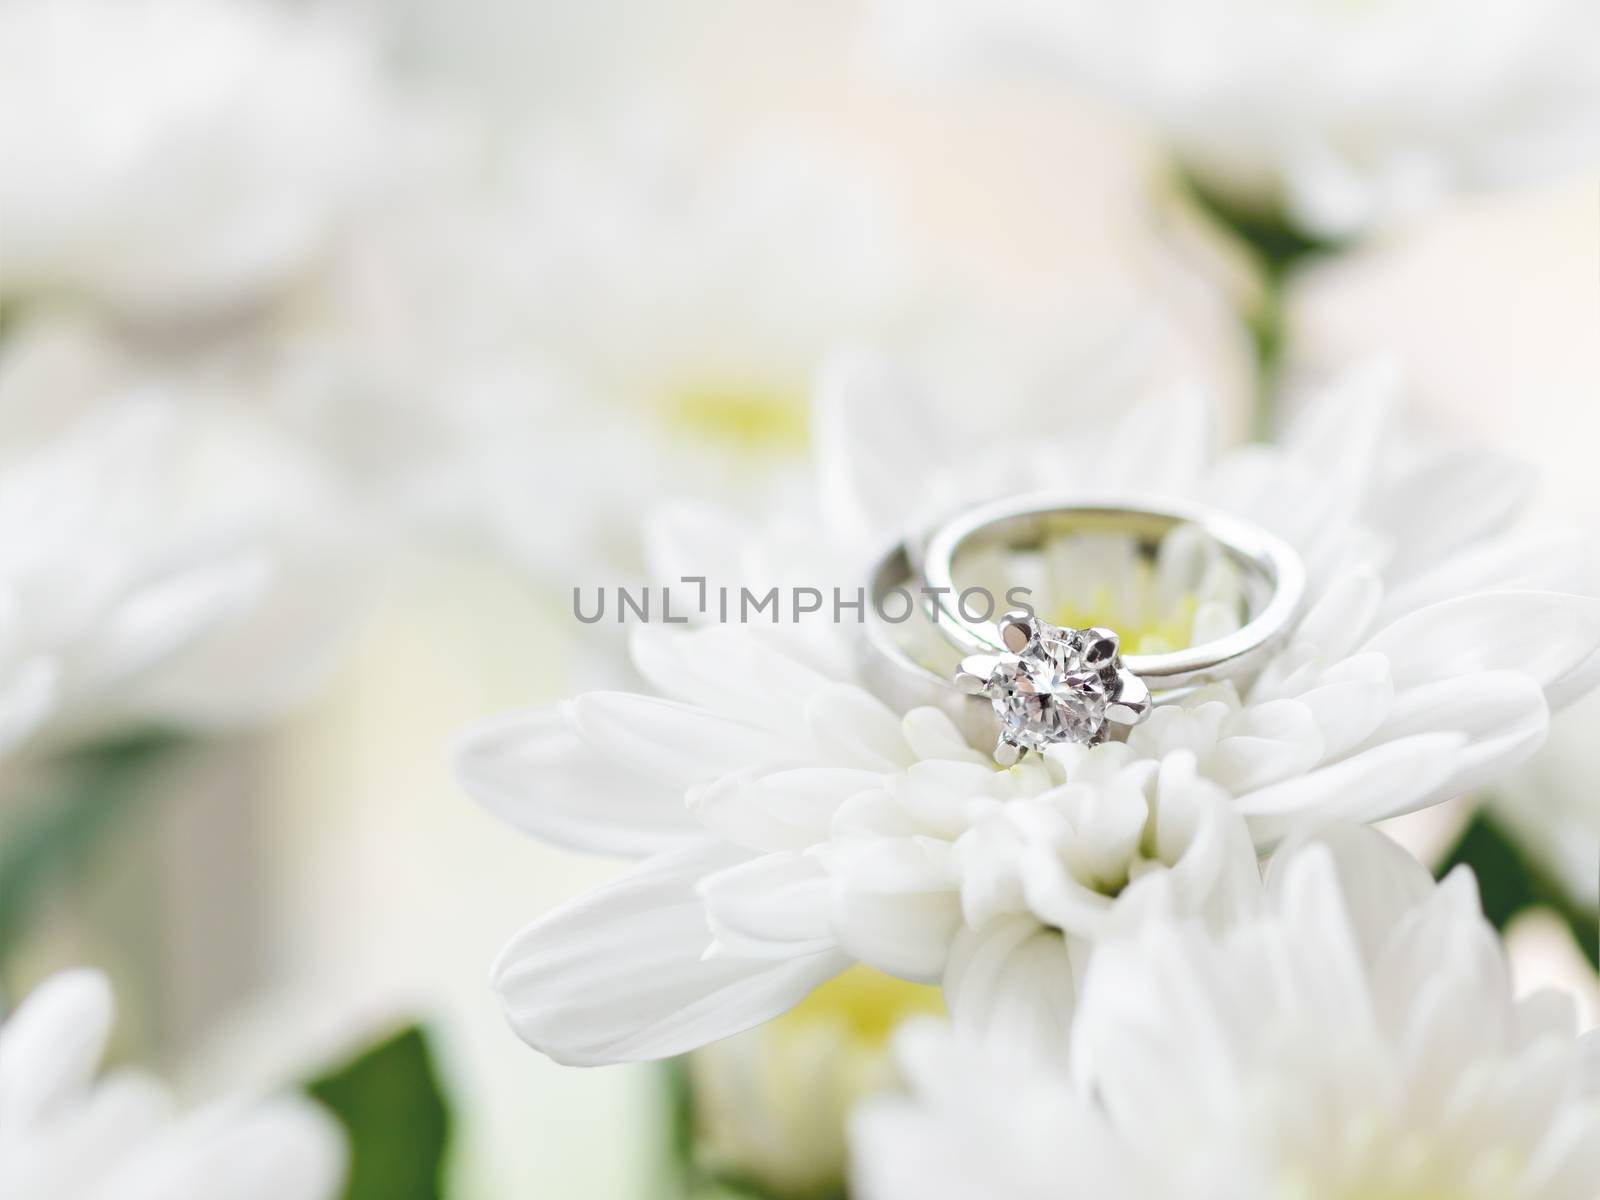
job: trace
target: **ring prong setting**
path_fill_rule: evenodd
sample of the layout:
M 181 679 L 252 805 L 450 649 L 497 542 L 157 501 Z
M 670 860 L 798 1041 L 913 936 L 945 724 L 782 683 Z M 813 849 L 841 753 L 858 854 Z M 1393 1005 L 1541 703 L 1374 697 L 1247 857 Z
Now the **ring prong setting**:
M 1018 655 L 1023 654 L 1038 634 L 1036 619 L 1027 610 L 1010 610 L 1003 615 L 999 623 L 999 627 L 1002 644 L 1010 653 Z
M 1080 630 L 1052 625 L 1022 610 L 1008 612 L 998 624 L 1005 651 L 964 658 L 954 674 L 955 687 L 968 695 L 988 697 L 1001 727 L 993 758 L 1004 767 L 1015 763 L 1030 750 L 1041 751 L 1056 743 L 1096 744 L 1148 717 L 1152 702 L 1148 687 L 1121 663 L 1119 635 L 1103 626 Z
M 996 668 L 999 664 L 999 658 L 991 655 L 972 655 L 963 659 L 954 674 L 954 682 L 959 691 L 969 695 L 981 695 L 987 693 Z
M 1130 727 L 1143 721 L 1149 716 L 1153 705 L 1152 698 L 1147 685 L 1134 673 L 1122 667 L 1118 674 L 1119 686 L 1115 700 L 1106 707 L 1107 719 L 1121 726 Z

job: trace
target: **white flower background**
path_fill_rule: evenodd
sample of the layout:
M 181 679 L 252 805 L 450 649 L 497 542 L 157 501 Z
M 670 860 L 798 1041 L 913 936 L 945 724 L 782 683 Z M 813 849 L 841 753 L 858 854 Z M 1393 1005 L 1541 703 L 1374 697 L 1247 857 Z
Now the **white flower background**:
M 1592 964 L 1600 899 L 1600 580 L 1591 573 L 1600 437 L 1600 66 L 1594 5 L 1569 0 L 1133 3 L 653 0 L 0 0 L 0 1195 L 36 1200 L 219 1197 L 1186 1197 L 1264 1200 L 1597 1200 L 1600 1182 L 1600 987 Z M 1072 481 L 1206 501 L 1274 528 L 1303 551 L 1313 602 L 1293 642 L 1250 687 L 1208 689 L 1113 746 L 1050 752 L 1001 773 L 928 710 L 895 712 L 856 686 L 848 628 L 624 628 L 573 619 L 572 589 L 671 580 L 853 586 L 868 552 L 956 502 Z M 1175 551 L 1153 585 L 1104 545 L 1058 559 L 1045 582 L 1096 578 L 1066 600 L 1139 612 L 1155 637 L 1186 602 L 1204 629 L 1227 586 Z

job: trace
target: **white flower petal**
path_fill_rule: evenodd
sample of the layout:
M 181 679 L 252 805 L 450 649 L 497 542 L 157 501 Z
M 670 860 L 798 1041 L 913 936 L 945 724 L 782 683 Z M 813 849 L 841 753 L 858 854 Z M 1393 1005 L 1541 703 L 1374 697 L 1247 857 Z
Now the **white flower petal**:
M 1388 660 L 1380 654 L 1362 653 L 1346 659 L 1319 673 L 1313 686 L 1297 694 L 1295 699 L 1310 712 L 1323 740 L 1325 759 L 1339 757 L 1364 741 L 1383 725 L 1390 713 L 1393 691 Z
M 24 1128 L 47 1119 L 55 1109 L 69 1102 L 92 1081 L 104 1052 L 113 1019 L 113 999 L 107 979 L 97 971 L 82 969 L 58 973 L 33 991 L 0 1030 L 0 1123 L 9 1129 Z
M 1316 846 L 1336 877 L 1349 920 L 1367 963 L 1375 962 L 1380 948 L 1400 919 L 1424 900 L 1435 884 L 1427 869 L 1386 835 L 1364 826 L 1337 823 L 1288 842 L 1276 853 L 1265 874 L 1266 893 L 1276 899 L 1288 886 L 1285 877 L 1305 868 L 1307 847 Z
M 170 1200 L 174 1197 L 203 1196 L 217 1200 L 329 1200 L 341 1194 L 346 1164 L 345 1140 L 339 1125 L 321 1108 L 305 1099 L 281 1097 L 246 1108 L 230 1106 L 196 1113 L 149 1142 L 100 1184 L 100 1194 L 124 1200 Z
M 1225 1111 L 1236 1070 L 1230 1060 L 1236 1042 L 1229 1027 L 1242 1018 L 1220 1008 L 1214 984 L 1194 948 L 1165 923 L 1155 923 L 1134 939 L 1118 939 L 1098 947 L 1088 966 L 1072 1031 L 1070 1053 L 1075 1075 L 1095 1080 L 1102 1100 L 1115 1123 L 1125 1126 L 1131 1120 L 1144 1126 L 1148 1142 L 1182 1145 L 1172 1134 L 1194 1118 L 1194 1105 Z M 1246 988 L 1261 981 L 1241 978 L 1236 986 Z
M 861 688 L 844 685 L 829 685 L 811 696 L 806 706 L 805 722 L 816 744 L 816 753 L 826 760 L 866 769 L 883 771 L 910 766 L 914 759 L 902 735 L 900 717 L 881 701 Z
M 452 754 L 456 776 L 463 789 L 513 826 L 557 844 L 603 854 L 638 856 L 651 854 L 704 834 L 685 804 L 682 793 L 621 766 L 576 735 L 557 708 L 505 716 L 475 727 L 458 741 Z
M 1382 728 L 1372 738 L 1373 743 L 1430 732 L 1455 731 L 1466 739 L 1456 759 L 1454 771 L 1434 789 L 1415 798 L 1406 812 L 1468 792 L 1530 757 L 1545 740 L 1550 722 L 1544 694 L 1536 681 L 1513 669 L 1469 675 L 1409 688 L 1395 696 Z
M 1478 671 L 1518 670 L 1547 687 L 1588 662 L 1600 647 L 1600 599 L 1553 592 L 1512 591 L 1477 594 L 1441 602 L 1402 617 L 1373 636 L 1364 648 L 1387 655 L 1397 690 Z
M 839 945 L 853 957 L 886 973 L 917 982 L 937 983 L 944 969 L 950 941 L 961 921 L 959 897 L 954 889 L 920 892 L 875 892 L 860 888 L 846 888 L 835 898 L 834 932 Z
M 855 768 L 803 767 L 794 769 L 729 775 L 702 787 L 691 789 L 688 797 L 689 809 L 702 825 L 735 843 L 758 851 L 799 850 L 825 841 L 838 809 L 853 796 L 883 787 L 882 775 Z
M 1112 1136 L 1095 1107 L 1073 1095 L 1052 1072 L 1011 1070 L 964 1042 L 940 1065 L 924 1064 L 908 1070 L 920 1104 L 891 1094 L 869 1100 L 852 1119 L 852 1195 L 868 1200 L 967 1200 L 978 1196 L 1022 1200 L 1055 1200 L 1065 1179 L 1079 1195 L 1133 1199 L 1159 1195 L 1137 1155 Z M 914 1033 L 924 1040 L 956 1041 L 949 1029 L 928 1022 L 908 1027 L 895 1041 L 903 1064 Z
M 1104 931 L 1106 918 L 1113 905 L 1112 897 L 1073 876 L 1050 846 L 1032 845 L 1023 849 L 1018 861 L 1023 894 L 1028 908 L 1041 921 L 1082 938 L 1093 939 Z
M 1330 491 L 1310 467 L 1266 446 L 1248 445 L 1223 454 L 1213 465 L 1200 496 L 1219 508 L 1245 516 L 1282 537 L 1299 549 L 1315 577 L 1331 530 L 1340 530 L 1342 499 Z
M 1582 1095 L 1592 1100 L 1600 1101 L 1600 1028 L 1586 1032 L 1579 1040 L 1579 1087 Z
M 1298 700 L 1277 700 L 1244 707 L 1227 726 L 1227 731 L 1207 757 L 1207 773 L 1230 792 L 1243 793 L 1309 769 L 1324 758 L 1326 744 L 1313 712 Z
M 140 1070 L 124 1068 L 91 1084 L 34 1128 L 9 1128 L 12 1138 L 0 1137 L 0 1194 L 54 1197 L 88 1195 L 107 1174 L 157 1140 L 172 1120 L 175 1107 L 169 1088 Z
M 704 577 L 707 590 L 740 582 L 742 549 L 750 532 L 746 525 L 721 508 L 697 502 L 669 502 L 643 516 L 643 542 L 652 577 L 673 588 L 673 613 L 690 613 L 698 605 L 700 585 L 681 582 L 686 578 Z
M 1286 780 L 1237 798 L 1233 808 L 1246 817 L 1257 846 L 1270 846 L 1297 829 L 1313 828 L 1334 820 L 1373 821 L 1408 810 L 1422 797 L 1431 795 L 1452 776 L 1466 740 L 1455 733 L 1427 733 L 1390 741 L 1297 778 Z
M 861 351 L 843 351 L 825 361 L 814 396 L 812 433 L 819 495 L 826 524 L 835 530 L 866 531 L 869 539 L 911 527 L 928 497 L 918 495 L 914 487 L 908 493 L 907 482 L 941 478 L 944 454 L 934 435 L 935 424 L 918 418 L 923 406 L 916 381 L 884 356 Z
M 1600 649 L 1545 686 L 1544 690 L 1547 702 L 1553 711 L 1558 711 L 1581 700 L 1600 686 Z
M 40 657 L 29 660 L 0 685 L 0 757 L 19 745 L 33 733 L 53 711 L 60 693 L 60 667 L 54 660 Z
M 704 954 L 713 942 L 703 902 L 695 890 L 702 878 L 742 861 L 741 853 L 723 845 L 700 845 L 653 858 L 612 883 L 572 900 L 523 930 L 504 948 L 491 974 L 517 1034 L 556 1061 L 571 1065 L 594 1065 L 670 1057 L 778 1016 L 849 963 L 844 955 L 828 952 L 779 961 Z
M 1325 660 L 1341 659 L 1353 653 L 1371 628 L 1383 598 L 1383 585 L 1371 571 L 1356 571 L 1342 577 L 1324 592 L 1301 621 L 1295 632 L 1296 641 L 1309 642 Z
M 630 637 L 630 655 L 639 672 L 661 695 L 774 730 L 797 725 L 803 718 L 809 696 L 836 685 L 824 675 L 741 628 L 717 626 L 692 631 L 659 625 L 640 625 Z
M 952 938 L 961 921 L 960 900 L 950 847 L 925 840 L 890 839 L 865 842 L 853 848 L 845 861 L 828 863 L 838 881 L 834 896 L 833 927 L 838 944 L 856 958 L 887 973 L 920 982 L 935 983 L 941 977 Z
M 1600 1178 L 1600 1119 L 1592 1115 L 1565 1111 L 1551 1125 L 1541 1142 L 1539 1155 L 1530 1162 L 1518 1183 L 1516 1200 L 1591 1200 L 1595 1178 Z
M 702 880 L 698 889 L 705 902 L 708 924 L 720 947 L 742 957 L 790 959 L 835 948 L 829 924 L 833 879 L 815 857 L 783 851 L 729 867 Z
M 981 928 L 1000 915 L 1024 913 L 1027 909 L 1022 887 L 1020 863 L 1027 844 L 1017 821 L 1007 819 L 1002 815 L 981 822 L 961 836 L 956 845 L 959 866 L 961 903 L 963 919 L 969 928 Z
M 1174 755 L 1162 761 L 1158 783 L 1153 848 L 1156 856 L 1170 867 L 1135 878 L 1119 899 L 1114 918 L 1122 923 L 1122 902 L 1159 879 L 1170 892 L 1170 900 L 1178 912 L 1199 915 L 1218 928 L 1254 911 L 1259 901 L 1260 881 L 1257 854 L 1247 826 L 1221 790 L 1197 772 L 1195 762 L 1186 755 Z
M 1001 917 L 976 930 L 963 929 L 954 942 L 943 979 L 945 999 L 957 1030 L 1000 1061 L 1026 1065 L 1065 1063 L 1077 986 L 1063 936 L 1028 917 Z
M 95 632 L 96 654 L 89 667 L 105 686 L 147 671 L 244 615 L 265 595 L 275 568 L 264 554 L 252 550 L 216 557 L 212 556 L 183 569 L 169 568 L 169 572 L 127 592 L 105 615 Z
M 1381 498 L 1383 525 L 1395 541 L 1398 568 L 1408 573 L 1449 558 L 1458 548 L 1483 542 L 1503 532 L 1515 518 L 1532 490 L 1534 475 L 1528 467 L 1505 456 L 1474 448 L 1436 456 L 1432 461 L 1411 469 L 1400 483 L 1387 489 Z
M 1189 493 L 1211 456 L 1213 447 L 1212 406 L 1200 390 L 1189 386 L 1175 386 L 1159 390 L 1137 404 L 1117 421 L 1106 444 L 1096 450 L 1096 464 L 1108 479 L 1180 495 Z
M 949 716 L 939 709 L 931 707 L 921 707 L 910 710 L 901 721 L 901 731 L 914 760 L 951 760 L 986 765 L 992 763 L 992 759 L 970 746 Z
M 1560 531 L 1533 536 L 1514 536 L 1460 549 L 1437 564 L 1393 587 L 1385 598 L 1380 618 L 1386 625 L 1412 611 L 1459 596 L 1486 591 L 1527 590 L 1590 594 L 1593 586 L 1587 541 L 1574 531 Z
M 1280 442 L 1289 453 L 1314 463 L 1328 490 L 1354 506 L 1368 495 L 1385 442 L 1392 429 L 1403 386 L 1403 373 L 1398 359 L 1389 355 L 1376 355 L 1345 368 L 1309 398 L 1284 433 Z
M 791 740 L 767 728 L 688 705 L 630 693 L 600 692 L 584 694 L 563 706 L 563 714 L 585 742 L 660 782 L 661 786 L 681 790 L 742 769 L 793 760 L 799 753 Z

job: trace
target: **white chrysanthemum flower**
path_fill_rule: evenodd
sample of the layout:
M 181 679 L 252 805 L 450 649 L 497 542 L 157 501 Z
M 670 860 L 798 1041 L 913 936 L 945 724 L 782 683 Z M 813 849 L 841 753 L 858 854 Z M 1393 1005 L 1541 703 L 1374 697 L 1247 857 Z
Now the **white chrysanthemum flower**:
M 682 130 L 630 123 L 597 138 L 592 131 L 549 131 L 527 138 L 500 168 L 496 194 L 489 197 L 474 286 L 497 298 L 500 308 L 486 328 L 496 342 L 543 352 L 535 380 L 475 377 L 499 390 L 480 389 L 482 441 L 473 465 L 493 529 L 526 560 L 539 566 L 594 558 L 597 545 L 625 548 L 637 563 L 637 512 L 664 493 L 682 489 L 711 500 L 748 502 L 795 491 L 805 479 L 808 389 L 827 350 L 841 340 L 886 338 L 909 323 L 923 302 L 890 196 L 857 166 L 809 146 L 768 134 L 728 152 L 710 153 Z M 530 522 L 527 512 L 547 509 L 551 495 L 573 500 L 558 519 Z
M 370 46 L 333 17 L 253 0 L 20 0 L 0 7 L 0 157 L 9 165 L 0 188 L 0 208 L 6 215 L 6 265 L 0 299 L 7 307 L 42 297 L 86 299 L 135 320 L 232 315 L 300 274 L 324 251 L 366 182 L 367 167 L 385 139 L 382 90 Z
M 346 14 L 246 0 L 22 0 L 0 7 L 0 153 L 12 167 L 0 185 L 8 241 L 0 304 L 6 311 L 0 438 L 7 446 L 36 413 L 58 421 L 66 403 L 85 408 L 148 384 L 185 393 L 198 410 L 234 403 L 336 467 L 393 528 L 405 527 L 442 474 L 466 475 L 459 436 L 476 389 L 461 344 L 481 331 L 449 306 L 482 316 L 472 276 L 440 270 L 460 252 L 468 189 L 481 165 L 466 121 L 386 71 L 378 41 Z
M 846 1173 L 846 1129 L 849 1113 L 861 1100 L 896 1084 L 891 1037 L 906 1021 L 943 1012 L 937 991 L 858 967 L 839 975 L 778 1020 L 708 1045 L 684 1059 L 689 1119 L 692 1123 L 695 1169 L 713 1177 L 746 1182 L 778 1196 L 830 1195 L 843 1187 Z
M 176 1200 L 202 1196 L 219 1200 L 329 1200 L 339 1194 L 346 1160 L 343 1137 L 334 1120 L 307 1099 L 285 1096 L 257 1100 L 233 1099 L 177 1118 L 168 1088 L 140 1071 L 120 1070 L 96 1079 L 113 1021 L 113 997 L 105 978 L 95 971 L 79 970 L 57 974 L 33 992 L 0 1028 L 0 1194 L 19 1200 Z
M 238 414 L 178 406 L 158 394 L 117 397 L 50 435 L 8 445 L 0 458 L 0 751 L 31 739 L 42 749 L 134 725 L 224 726 L 260 716 L 296 699 L 319 674 L 355 613 L 359 596 L 343 500 L 324 470 L 300 449 Z
M 880 0 L 873 37 L 888 55 L 919 73 L 1011 68 L 1060 76 L 1119 100 L 1152 122 L 1188 171 L 1233 206 L 1264 216 L 1280 212 L 1308 234 L 1345 237 L 1458 192 L 1589 166 L 1600 153 L 1600 76 L 1591 49 L 1600 37 L 1600 13 L 1587 0 L 1484 0 L 1465 6 L 1445 0 L 1412 0 L 1354 4 L 1315 0 L 1146 0 L 1112 5 L 1081 0 L 970 0 L 930 5 L 911 0 Z
M 1531 763 L 1496 784 L 1491 819 L 1508 831 L 1520 847 L 1572 900 L 1591 911 L 1600 910 L 1600 875 L 1595 868 L 1600 859 L 1600 789 L 1595 783 L 1600 760 L 1593 733 L 1600 710 L 1600 694 L 1592 694 L 1553 721 L 1550 739 Z
M 666 490 L 685 487 L 707 499 L 759 499 L 796 490 L 805 483 L 808 385 L 827 348 L 841 340 L 889 336 L 925 306 L 887 196 L 853 164 L 770 135 L 715 155 L 682 131 L 495 131 L 413 100 L 377 174 L 385 191 L 291 289 L 244 320 L 182 339 L 152 339 L 75 314 L 80 355 L 98 352 L 111 368 L 192 379 L 238 396 L 336 460 L 396 523 L 488 534 L 541 573 L 600 563 L 639 567 L 637 513 Z M 49 321 L 21 321 L 10 337 L 44 340 Z M 564 498 L 560 516 L 530 522 L 529 512 L 549 512 L 552 496 Z
M 1376 832 L 1345 828 L 1283 855 L 1268 874 L 1265 911 L 1221 934 L 1158 917 L 1133 936 L 1103 945 L 1088 973 L 1066 1073 L 999 1065 L 931 1025 L 908 1030 L 901 1045 L 914 1098 L 880 1099 L 859 1114 L 854 1132 L 857 1187 L 868 1200 L 1117 1196 L 1131 1200 L 1341 1200 L 1424 1197 L 1454 1200 L 1590 1200 L 1600 1172 L 1600 1034 L 1575 1040 L 1571 1000 L 1550 991 L 1514 1001 L 1505 960 L 1468 872 L 1460 869 L 1436 887 L 1424 869 Z
M 449 242 L 449 259 L 417 277 L 450 279 L 424 288 L 397 315 L 425 314 L 408 345 L 434 359 L 408 365 L 396 391 L 432 390 L 429 407 L 458 414 L 464 452 L 457 500 L 483 506 L 492 530 L 525 561 L 546 572 L 597 562 L 637 569 L 639 516 L 669 494 L 780 512 L 805 490 L 814 429 L 807 397 L 833 347 L 862 341 L 911 347 L 953 387 L 1005 387 L 1046 396 L 1046 381 L 1070 375 L 1086 395 L 1125 396 L 1135 383 L 1193 375 L 1202 357 L 1174 320 L 1135 295 L 1084 289 L 987 305 L 972 299 L 979 288 L 936 276 L 905 236 L 894 196 L 858 164 L 805 142 L 768 132 L 714 153 L 679 124 L 635 121 L 593 130 L 558 129 L 511 143 L 464 205 L 474 216 Z M 529 520 L 554 494 L 569 498 L 558 519 Z M 373 266 L 380 281 L 388 264 L 418 257 L 399 244 Z M 405 291 L 404 280 L 371 293 L 385 301 Z
M 1014 425 L 998 397 L 981 415 L 1002 437 L 940 444 L 942 412 L 913 386 L 863 391 L 886 380 L 877 370 L 835 378 L 821 412 L 824 492 L 856 531 L 906 530 L 923 481 L 946 503 L 974 489 L 1045 484 L 1068 462 L 1079 485 L 1183 493 L 1240 512 L 1291 538 L 1312 566 L 1313 601 L 1294 638 L 1249 688 L 1211 687 L 1157 713 L 1124 744 L 1057 748 L 1001 772 L 934 709 L 894 712 L 854 682 L 851 631 L 820 624 L 798 636 L 715 627 L 684 635 L 646 626 L 635 640 L 635 664 L 662 696 L 599 693 L 485 727 L 460 748 L 464 784 L 512 822 L 543 837 L 593 851 L 650 856 L 637 870 L 534 923 L 503 951 L 494 980 L 522 1037 L 563 1062 L 597 1063 L 674 1054 L 775 1016 L 853 960 L 914 980 L 942 981 L 956 1023 L 994 1029 L 1036 1054 L 1069 1015 L 1082 967 L 1096 941 L 1158 907 L 1225 922 L 1252 893 L 1256 846 L 1334 819 L 1380 820 L 1454 796 L 1527 756 L 1546 733 L 1549 705 L 1589 685 L 1600 645 L 1600 602 L 1561 590 L 1578 584 L 1571 540 L 1525 539 L 1506 533 L 1522 484 L 1497 458 L 1472 451 L 1403 453 L 1391 433 L 1392 375 L 1372 369 L 1342 381 L 1279 448 L 1252 446 L 1210 460 L 1199 401 L 1174 395 L 1137 408 L 1101 442 L 1070 421 L 1042 427 L 1004 476 L 957 468 L 1001 456 Z M 715 523 L 701 522 L 675 542 L 707 547 L 702 574 L 737 557 Z M 787 540 L 768 547 L 769 560 L 794 573 L 816 545 Z

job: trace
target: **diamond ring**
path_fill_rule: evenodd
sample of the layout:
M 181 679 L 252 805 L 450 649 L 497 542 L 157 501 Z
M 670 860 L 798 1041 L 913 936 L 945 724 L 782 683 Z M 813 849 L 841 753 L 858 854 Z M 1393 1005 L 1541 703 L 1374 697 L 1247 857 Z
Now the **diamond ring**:
M 1248 522 L 1197 505 L 1063 494 L 1015 497 L 962 510 L 922 538 L 899 544 L 881 559 L 874 571 L 863 666 L 867 683 L 885 699 L 904 708 L 933 703 L 953 717 L 968 740 L 1008 766 L 1026 753 L 1060 743 L 1094 743 L 1123 736 L 1158 704 L 1214 681 L 1242 679 L 1256 673 L 1291 630 L 1305 590 L 1305 571 L 1298 554 L 1283 540 Z M 1010 609 L 996 621 L 973 618 L 956 578 L 963 558 L 980 549 L 1006 562 L 1041 550 L 1053 536 L 1114 534 L 1129 539 L 1144 557 L 1153 558 L 1163 539 L 1180 527 L 1198 535 L 1238 572 L 1241 613 L 1227 633 L 1184 649 L 1125 655 L 1118 632 L 1102 625 L 1078 629 L 1045 621 L 1029 608 Z M 885 596 L 897 589 L 919 596 L 918 621 L 892 624 L 883 617 Z
M 1007 613 L 998 626 L 1005 649 L 998 653 L 982 653 L 965 656 L 953 674 L 958 691 L 989 699 L 1001 729 L 993 755 L 1003 765 L 1011 765 L 1027 750 L 1039 750 L 1059 742 L 1094 743 L 1108 739 L 1117 727 L 1130 727 L 1148 717 L 1153 699 L 1146 683 L 1121 662 L 1119 635 L 1104 626 L 1081 630 L 1049 624 L 1023 609 Z

